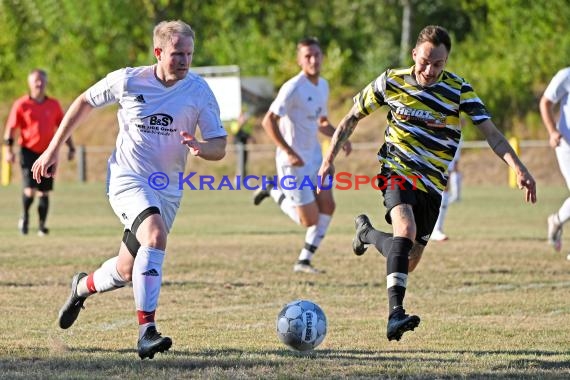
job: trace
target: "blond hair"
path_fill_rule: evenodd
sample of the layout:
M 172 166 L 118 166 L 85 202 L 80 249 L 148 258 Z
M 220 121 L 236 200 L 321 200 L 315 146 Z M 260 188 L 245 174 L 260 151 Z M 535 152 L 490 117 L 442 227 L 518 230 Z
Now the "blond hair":
M 180 34 L 184 36 L 191 37 L 192 39 L 196 38 L 194 32 L 190 26 L 184 22 L 180 20 L 175 20 L 173 21 L 163 21 L 157 24 L 154 29 L 153 34 L 153 44 L 155 48 L 160 48 L 164 49 L 167 44 L 171 39 L 174 34 Z

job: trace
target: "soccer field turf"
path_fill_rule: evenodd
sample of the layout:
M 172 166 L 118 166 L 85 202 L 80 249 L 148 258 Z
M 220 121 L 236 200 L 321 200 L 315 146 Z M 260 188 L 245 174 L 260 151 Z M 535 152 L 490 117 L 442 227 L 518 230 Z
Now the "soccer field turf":
M 123 228 L 110 209 L 101 183 L 78 184 L 61 182 L 52 195 L 49 237 L 36 237 L 36 203 L 33 207 L 29 236 L 20 236 L 16 227 L 20 209 L 20 188 L 16 184 L 0 189 L 0 239 L 0 300 L 3 309 L 0 327 L 0 378 L 182 378 L 561 378 L 570 378 L 570 262 L 564 258 L 570 250 L 570 239 L 564 236 L 563 253 L 554 253 L 546 243 L 546 215 L 558 208 L 568 191 L 564 188 L 539 188 L 537 205 L 524 204 L 522 192 L 504 187 L 465 187 L 462 202 L 450 205 L 445 230 L 451 240 L 441 243 L 430 243 L 418 268 L 409 277 L 405 308 L 423 319 L 418 329 L 405 334 L 400 342 L 386 341 L 387 299 L 385 285 L 385 260 L 371 247 L 362 258 L 352 255 L 353 217 L 365 211 L 377 228 L 387 230 L 380 196 L 370 189 L 335 192 L 337 210 L 328 233 L 313 262 L 327 273 L 320 275 L 295 274 L 291 270 L 303 242 L 304 230 L 291 222 L 270 199 L 254 208 L 249 191 L 187 191 L 168 243 L 157 322 L 160 331 L 174 340 L 169 352 L 141 362 L 136 354 L 137 324 L 131 287 L 89 298 L 76 323 L 67 331 L 56 327 L 57 312 L 69 294 L 69 281 L 76 271 L 92 271 L 117 252 Z M 274 319 L 284 304 L 298 298 L 312 299 L 322 307 L 328 318 L 328 335 L 318 349 L 304 356 L 290 350 L 277 339 Z

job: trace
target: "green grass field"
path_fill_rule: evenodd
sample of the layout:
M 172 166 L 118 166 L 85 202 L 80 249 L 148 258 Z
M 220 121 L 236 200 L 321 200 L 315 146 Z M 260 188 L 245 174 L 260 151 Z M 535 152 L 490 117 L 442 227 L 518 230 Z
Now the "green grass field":
M 539 188 L 539 204 L 525 205 L 522 192 L 504 187 L 466 187 L 461 202 L 450 206 L 445 230 L 452 240 L 428 245 L 422 263 L 409 278 L 406 305 L 408 311 L 420 315 L 423 323 L 413 332 L 406 333 L 400 342 L 386 341 L 387 299 L 385 285 L 385 259 L 370 249 L 362 258 L 352 255 L 353 217 L 365 210 L 377 227 L 386 229 L 380 197 L 372 190 L 336 191 L 337 211 L 328 234 L 313 262 L 327 273 L 317 276 L 292 273 L 292 267 L 303 241 L 304 231 L 288 220 L 270 200 L 257 207 L 251 205 L 251 194 L 245 191 L 187 191 L 169 241 L 157 319 L 160 331 L 174 339 L 171 351 L 141 362 L 136 353 L 137 325 L 131 288 L 90 297 L 76 324 L 66 331 L 55 326 L 58 310 L 68 296 L 71 276 L 77 271 L 92 271 L 116 252 L 122 235 L 121 226 L 106 202 L 103 183 L 79 184 L 60 182 L 53 196 L 49 225 L 52 235 L 42 238 L 35 235 L 36 216 L 34 212 L 29 236 L 19 236 L 16 225 L 20 209 L 19 184 L 1 188 L 0 207 L 0 300 L 2 307 L 0 323 L 0 378 L 13 379 L 36 378 L 113 379 L 260 378 L 279 379 L 312 378 L 340 379 L 349 378 L 537 378 L 570 378 L 570 262 L 564 258 L 570 247 L 570 240 L 566 237 L 564 254 L 555 254 L 546 243 L 546 217 L 567 195 L 566 188 Z M 300 355 L 280 343 L 275 334 L 275 318 L 283 304 L 300 297 L 316 301 L 327 313 L 329 333 L 322 345 L 310 354 Z

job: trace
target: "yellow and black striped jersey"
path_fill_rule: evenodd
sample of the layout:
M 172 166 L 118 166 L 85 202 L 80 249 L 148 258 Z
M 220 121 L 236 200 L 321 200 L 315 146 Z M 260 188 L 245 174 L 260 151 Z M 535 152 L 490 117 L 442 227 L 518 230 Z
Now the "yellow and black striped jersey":
M 354 101 L 360 113 L 367 115 L 384 105 L 389 106 L 388 123 L 385 135 L 385 142 L 378 153 L 378 158 L 384 168 L 409 178 L 418 178 L 416 185 L 422 191 L 435 191 L 440 193 L 445 189 L 448 177 L 447 169 L 457 150 L 461 136 L 460 112 L 469 116 L 475 126 L 491 117 L 491 116 L 468 82 L 451 72 L 443 71 L 435 84 L 428 87 L 421 87 L 415 80 L 412 67 L 402 69 L 388 69 L 355 96 Z

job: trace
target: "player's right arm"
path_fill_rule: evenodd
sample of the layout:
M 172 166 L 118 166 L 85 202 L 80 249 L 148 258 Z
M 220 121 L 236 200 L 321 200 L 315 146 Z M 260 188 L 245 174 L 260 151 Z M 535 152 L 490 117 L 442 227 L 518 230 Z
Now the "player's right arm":
M 77 97 L 73 102 L 66 113 L 60 125 L 46 150 L 34 163 L 32 167 L 32 174 L 34 179 L 39 183 L 42 176 L 47 177 L 53 176 L 58 160 L 59 149 L 66 143 L 71 136 L 73 131 L 79 124 L 91 111 L 94 107 L 88 102 L 84 93 Z
M 279 148 L 287 153 L 291 166 L 303 166 L 304 164 L 302 159 L 292 148 L 285 140 L 279 129 L 279 121 L 280 117 L 276 114 L 269 110 L 265 115 L 262 121 L 262 125 L 264 129 L 270 138 L 275 144 Z
M 558 71 L 551 80 L 544 91 L 539 103 L 539 108 L 542 120 L 549 134 L 549 143 L 551 147 L 556 148 L 559 144 L 561 139 L 563 138 L 556 126 L 556 119 L 554 109 L 555 105 L 557 104 L 568 95 L 568 91 L 570 79 L 570 67 L 568 67 Z
M 14 163 L 15 161 L 15 156 L 13 150 L 14 138 L 12 134 L 12 130 L 7 126 L 5 130 L 4 139 L 5 152 L 5 156 L 4 158 L 6 162 L 10 163 Z
M 540 100 L 539 107 L 541 116 L 543 123 L 549 134 L 549 143 L 552 148 L 556 148 L 559 144 L 562 136 L 556 127 L 556 122 L 554 110 L 555 103 L 543 95 Z
M 15 155 L 13 151 L 14 139 L 14 130 L 20 127 L 21 123 L 20 110 L 20 106 L 17 100 L 12 106 L 5 126 L 4 143 L 6 147 L 4 151 L 5 153 L 5 160 L 10 163 L 15 163 Z

